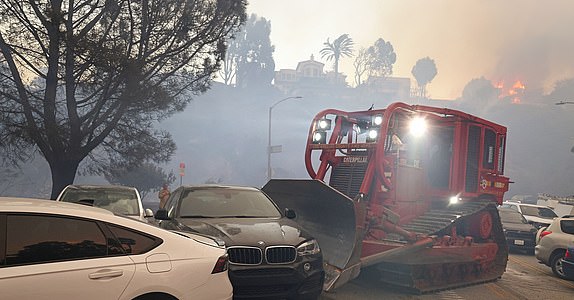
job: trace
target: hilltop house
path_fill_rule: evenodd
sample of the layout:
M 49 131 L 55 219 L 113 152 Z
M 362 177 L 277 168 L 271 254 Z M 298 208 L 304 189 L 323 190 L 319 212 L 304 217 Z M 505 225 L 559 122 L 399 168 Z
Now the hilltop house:
M 409 101 L 411 98 L 411 86 L 409 78 L 393 77 L 383 77 L 371 76 L 360 86 L 356 88 L 349 87 L 346 81 L 346 75 L 341 73 L 337 74 L 333 71 L 324 71 L 325 64 L 315 60 L 312 54 L 309 60 L 302 61 L 298 63 L 296 69 L 281 69 L 275 72 L 274 82 L 274 86 L 286 94 L 323 95 L 332 95 L 334 91 L 341 97 L 353 99 L 359 97 L 365 97 L 379 99 L 398 101 Z

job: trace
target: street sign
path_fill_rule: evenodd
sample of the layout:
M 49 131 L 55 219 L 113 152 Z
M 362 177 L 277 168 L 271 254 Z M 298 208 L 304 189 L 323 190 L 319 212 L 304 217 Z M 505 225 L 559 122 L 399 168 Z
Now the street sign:
M 179 165 L 179 174 L 182 178 L 185 174 L 185 163 L 181 162 Z
M 270 146 L 270 153 L 278 153 L 282 152 L 282 145 L 273 145 L 275 146 Z

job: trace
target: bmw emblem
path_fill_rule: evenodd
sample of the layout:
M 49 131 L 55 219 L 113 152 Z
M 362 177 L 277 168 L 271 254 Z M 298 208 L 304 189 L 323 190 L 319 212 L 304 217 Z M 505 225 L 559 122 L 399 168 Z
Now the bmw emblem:
M 264 246 L 265 244 L 265 242 L 263 241 L 258 241 L 258 243 L 260 246 Z

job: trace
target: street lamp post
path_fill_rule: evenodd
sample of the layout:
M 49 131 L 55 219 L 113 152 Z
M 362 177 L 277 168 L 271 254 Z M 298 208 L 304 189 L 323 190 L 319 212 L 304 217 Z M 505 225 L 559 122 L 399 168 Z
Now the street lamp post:
M 289 99 L 300 99 L 304 97 L 298 96 L 291 96 L 282 99 L 276 102 L 268 108 L 268 136 L 267 157 L 267 180 L 269 181 L 271 178 L 271 174 L 272 170 L 271 165 L 271 155 L 272 151 L 271 140 L 271 129 L 272 113 L 272 109 L 277 105 L 280 103 Z

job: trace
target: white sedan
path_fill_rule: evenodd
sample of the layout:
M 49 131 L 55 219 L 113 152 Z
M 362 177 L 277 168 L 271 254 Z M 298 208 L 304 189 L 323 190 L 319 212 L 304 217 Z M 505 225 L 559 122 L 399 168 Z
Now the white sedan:
M 116 216 L 107 210 L 75 204 L 34 199 L 0 197 L 0 232 L 7 233 L 0 235 L 0 299 L 134 299 L 138 300 L 159 299 L 232 299 L 232 288 L 227 271 L 227 256 L 222 243 L 204 236 L 171 232 L 125 217 Z

